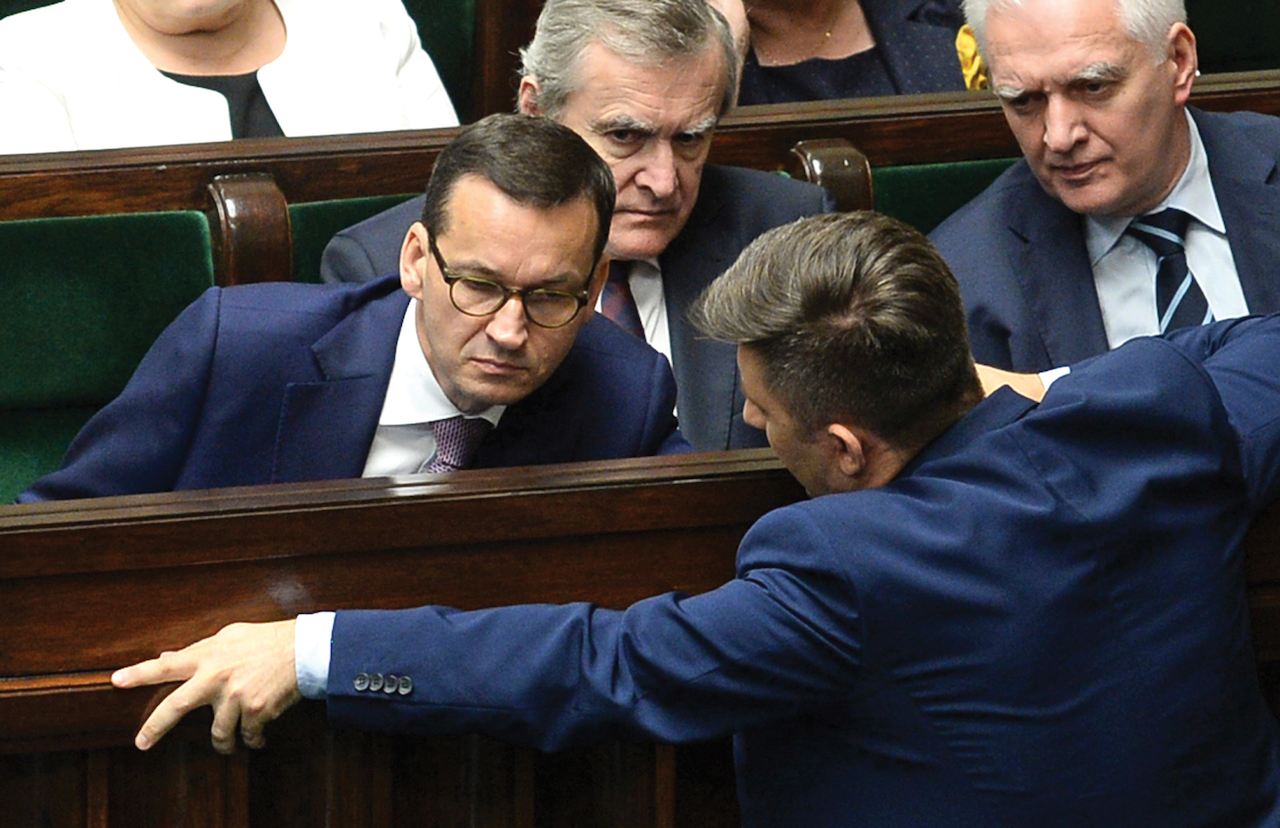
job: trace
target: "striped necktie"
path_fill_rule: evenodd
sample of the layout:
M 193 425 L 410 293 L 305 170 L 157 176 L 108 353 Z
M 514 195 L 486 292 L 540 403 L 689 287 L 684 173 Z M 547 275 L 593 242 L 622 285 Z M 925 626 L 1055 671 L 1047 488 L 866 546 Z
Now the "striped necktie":
M 456 471 L 467 467 L 479 446 L 491 428 L 491 423 L 483 418 L 468 418 L 461 415 L 431 422 L 430 426 L 436 441 L 436 452 L 434 457 L 420 468 L 421 472 L 435 473 Z
M 629 283 L 629 278 L 632 262 L 626 261 L 611 261 L 609 268 L 609 275 L 601 296 L 601 311 L 609 319 L 625 330 L 641 339 L 645 339 L 645 333 Z
M 1185 247 L 1185 236 L 1191 217 L 1186 213 L 1175 208 L 1168 208 L 1157 213 L 1138 217 L 1131 222 L 1125 232 L 1147 245 L 1157 256 L 1156 293 L 1156 305 L 1160 332 L 1204 324 L 1214 320 L 1204 295 L 1187 265 Z

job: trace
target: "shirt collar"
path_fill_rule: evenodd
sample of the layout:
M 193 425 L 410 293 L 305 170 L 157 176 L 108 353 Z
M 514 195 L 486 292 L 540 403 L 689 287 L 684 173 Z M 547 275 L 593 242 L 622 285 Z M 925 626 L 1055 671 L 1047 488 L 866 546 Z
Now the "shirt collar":
M 463 414 L 446 396 L 430 367 L 418 339 L 416 327 L 418 299 L 408 303 L 397 340 L 393 365 L 378 425 L 383 426 L 422 424 Z M 505 409 L 503 405 L 496 405 L 477 415 L 496 425 Z
M 1150 212 L 1154 213 L 1169 207 L 1180 209 L 1220 234 L 1225 234 L 1225 227 L 1212 185 L 1205 148 L 1195 121 L 1187 111 L 1186 116 L 1190 135 L 1190 158 L 1187 166 L 1179 180 L 1168 196 Z M 1086 216 L 1086 241 L 1091 263 L 1094 267 L 1115 246 L 1134 217 L 1116 216 Z

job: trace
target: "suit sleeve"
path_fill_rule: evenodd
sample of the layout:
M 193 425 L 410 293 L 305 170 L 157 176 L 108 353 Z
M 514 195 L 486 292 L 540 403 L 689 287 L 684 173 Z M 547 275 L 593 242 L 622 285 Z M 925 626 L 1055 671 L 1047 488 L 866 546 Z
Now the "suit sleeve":
M 367 249 L 361 242 L 359 238 L 349 235 L 347 231 L 342 231 L 333 237 L 323 250 L 320 268 L 321 282 L 332 284 L 345 283 L 362 283 L 373 281 L 379 275 Z
M 184 463 L 204 405 L 219 325 L 220 290 L 213 287 L 179 315 L 154 343 L 119 396 L 91 418 L 70 445 L 61 467 L 38 481 L 18 498 L 18 502 L 96 497 L 172 490 Z
M 1237 319 L 1202 327 L 1185 329 L 1171 336 L 1172 341 L 1186 349 L 1192 357 L 1200 359 L 1217 390 L 1232 426 L 1239 436 L 1242 468 L 1255 502 L 1265 505 L 1280 496 L 1280 313 L 1269 316 Z
M 642 447 L 637 456 L 662 455 L 688 453 L 694 450 L 679 430 L 675 412 L 677 392 L 671 368 L 665 357 L 655 352 L 654 356 L 649 407 L 645 420 L 646 424 Z
M 399 0 L 390 0 L 383 3 L 381 26 L 387 50 L 399 55 L 397 79 L 402 104 L 411 128 L 436 128 L 458 125 L 458 119 L 451 101 L 432 60 L 421 44 L 416 25 Z
M 365 283 L 398 272 L 400 251 L 408 228 L 421 217 L 425 197 L 420 196 L 397 205 L 342 230 L 332 238 L 323 251 L 320 270 L 321 280 L 327 283 Z
M 328 715 L 334 725 L 424 733 L 477 732 L 549 750 L 593 739 L 624 736 L 677 742 L 711 737 L 790 715 L 801 705 L 841 696 L 858 677 L 863 635 L 856 597 L 827 554 L 831 542 L 814 522 L 790 509 L 765 517 L 748 535 L 739 554 L 739 578 L 695 598 L 673 593 L 642 601 L 621 612 L 585 604 L 519 606 L 469 612 L 433 607 L 401 611 L 339 612 L 335 619 L 328 687 Z M 371 691 L 362 676 L 410 678 L 410 692 Z
M 75 139 L 66 109 L 53 91 L 18 69 L 0 64 L 0 111 L 5 114 L 0 120 L 0 154 L 26 153 L 76 150 Z

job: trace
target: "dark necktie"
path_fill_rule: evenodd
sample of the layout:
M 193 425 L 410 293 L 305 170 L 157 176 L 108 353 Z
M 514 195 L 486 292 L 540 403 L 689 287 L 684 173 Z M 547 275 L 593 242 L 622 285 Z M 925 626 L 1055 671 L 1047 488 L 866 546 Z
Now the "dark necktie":
M 627 261 L 611 261 L 609 269 L 609 275 L 601 297 L 601 311 L 609 319 L 627 331 L 643 340 L 645 335 L 636 304 L 628 281 L 632 263 Z
M 436 452 L 434 458 L 422 466 L 419 471 L 433 473 L 456 471 L 467 467 L 480 444 L 492 426 L 488 420 L 481 418 L 469 418 L 460 415 L 431 422 L 430 426 L 436 441 Z
M 1212 321 L 1205 296 L 1188 268 L 1185 249 L 1185 236 L 1191 217 L 1183 211 L 1173 208 L 1168 208 L 1158 213 L 1137 217 L 1125 231 L 1151 248 L 1157 257 L 1156 292 L 1156 306 L 1160 332 L 1191 326 L 1197 326 Z

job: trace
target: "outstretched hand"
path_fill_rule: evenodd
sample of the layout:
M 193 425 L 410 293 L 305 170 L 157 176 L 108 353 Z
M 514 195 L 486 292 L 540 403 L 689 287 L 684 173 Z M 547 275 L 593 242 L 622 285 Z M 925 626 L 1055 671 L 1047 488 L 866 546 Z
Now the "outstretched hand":
M 235 750 L 237 728 L 246 747 L 259 748 L 265 745 L 263 727 L 301 699 L 296 680 L 294 653 L 294 620 L 266 623 L 229 625 L 216 634 L 176 652 L 165 652 L 158 657 L 114 672 L 112 682 L 119 689 L 179 681 L 184 682 L 161 702 L 138 731 L 134 745 L 145 751 L 161 739 L 184 715 L 204 705 L 213 706 L 212 745 L 220 753 L 229 754 Z

